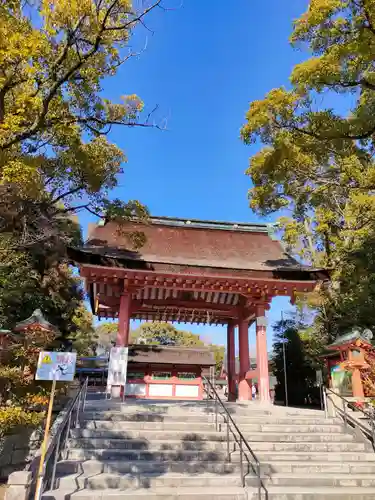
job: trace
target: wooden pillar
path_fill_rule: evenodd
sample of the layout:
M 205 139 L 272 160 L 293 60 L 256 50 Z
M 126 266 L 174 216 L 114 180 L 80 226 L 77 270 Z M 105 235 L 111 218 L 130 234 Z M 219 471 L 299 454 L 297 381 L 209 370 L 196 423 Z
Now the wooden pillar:
M 257 357 L 258 385 L 259 397 L 261 402 L 270 402 L 269 376 L 267 347 L 266 328 L 265 305 L 262 304 L 257 306 L 256 311 L 256 335 Z
M 246 379 L 246 373 L 250 370 L 249 349 L 248 327 L 249 325 L 248 320 L 240 320 L 238 325 L 239 335 L 239 346 L 240 368 L 239 373 L 238 396 L 239 401 L 246 401 L 251 400 L 251 392 L 250 387 Z
M 126 292 L 121 295 L 120 304 L 119 314 L 118 331 L 116 345 L 120 347 L 127 347 L 129 342 L 130 321 L 131 313 L 131 294 L 128 292 Z
M 229 322 L 227 326 L 227 367 L 228 389 L 228 401 L 235 401 L 236 399 L 235 362 L 235 338 L 234 334 L 235 326 L 233 322 Z

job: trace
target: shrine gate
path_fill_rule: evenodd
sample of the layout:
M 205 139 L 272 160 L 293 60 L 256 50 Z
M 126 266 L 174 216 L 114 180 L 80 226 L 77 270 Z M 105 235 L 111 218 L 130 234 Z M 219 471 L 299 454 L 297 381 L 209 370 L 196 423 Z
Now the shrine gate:
M 290 297 L 293 302 L 297 293 L 311 292 L 318 282 L 328 279 L 324 271 L 307 269 L 286 254 L 280 243 L 270 236 L 267 225 L 179 219 L 164 217 L 151 217 L 148 223 L 132 222 L 119 224 L 112 221 L 90 226 L 87 242 L 83 248 L 71 250 L 72 259 L 79 265 L 81 277 L 85 279 L 85 286 L 90 298 L 92 309 L 99 318 L 117 318 L 119 325 L 117 345 L 128 346 L 130 319 L 221 325 L 227 325 L 228 387 L 230 400 L 235 399 L 235 331 L 238 327 L 238 342 L 240 365 L 238 392 L 239 400 L 251 400 L 249 381 L 254 375 L 254 370 L 250 371 L 248 330 L 251 323 L 256 322 L 257 375 L 261 402 L 270 400 L 265 314 L 270 306 L 272 298 L 278 295 Z M 140 231 L 146 238 L 146 242 L 138 251 L 132 247 L 129 236 Z

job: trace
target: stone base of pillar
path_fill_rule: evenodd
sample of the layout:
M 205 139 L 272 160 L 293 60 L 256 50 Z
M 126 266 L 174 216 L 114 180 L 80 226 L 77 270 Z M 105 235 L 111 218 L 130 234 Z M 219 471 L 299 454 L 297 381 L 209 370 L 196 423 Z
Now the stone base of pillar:
M 122 395 L 122 387 L 120 386 L 112 386 L 111 389 L 111 397 L 115 399 L 120 399 Z
M 271 404 L 271 399 L 269 391 L 269 381 L 268 377 L 264 379 L 260 378 L 259 383 L 259 398 L 262 403 L 267 403 Z
M 241 401 L 248 401 L 252 400 L 251 391 L 251 389 L 247 381 L 248 380 L 242 380 L 239 382 L 238 389 L 238 400 Z

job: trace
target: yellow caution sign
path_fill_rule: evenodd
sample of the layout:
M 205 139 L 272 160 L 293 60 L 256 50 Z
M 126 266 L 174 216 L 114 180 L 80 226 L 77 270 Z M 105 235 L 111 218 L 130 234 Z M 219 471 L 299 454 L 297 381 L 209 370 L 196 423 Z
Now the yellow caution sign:
M 50 356 L 48 355 L 46 355 L 42 360 L 42 364 L 52 364 L 52 361 Z

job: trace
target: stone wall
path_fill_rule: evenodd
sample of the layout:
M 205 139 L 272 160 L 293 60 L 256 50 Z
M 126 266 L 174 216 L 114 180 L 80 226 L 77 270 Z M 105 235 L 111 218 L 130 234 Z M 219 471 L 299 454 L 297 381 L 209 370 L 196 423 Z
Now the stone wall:
M 42 427 L 34 430 L 28 429 L 20 429 L 17 433 L 0 438 L 0 480 L 2 481 L 7 480 L 8 476 L 14 471 L 21 470 L 30 462 L 41 445 L 43 434 Z
M 27 464 L 31 462 L 42 443 L 44 428 L 44 422 L 43 425 L 36 429 L 19 428 L 9 435 L 0 438 L 0 481 L 6 481 L 11 472 L 23 470 Z M 54 409 L 53 413 L 55 419 L 70 398 L 65 397 L 61 399 Z

